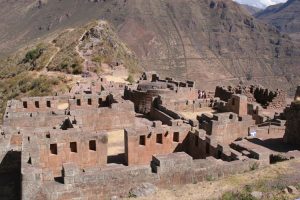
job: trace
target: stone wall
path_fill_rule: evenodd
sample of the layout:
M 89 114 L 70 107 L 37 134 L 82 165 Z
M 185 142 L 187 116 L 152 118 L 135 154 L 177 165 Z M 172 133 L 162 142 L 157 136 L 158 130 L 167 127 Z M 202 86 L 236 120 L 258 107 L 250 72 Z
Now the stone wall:
M 286 94 L 284 91 L 280 90 L 273 91 L 262 87 L 263 86 L 257 85 L 251 85 L 249 86 L 244 86 L 232 87 L 230 86 L 226 88 L 227 87 L 219 87 L 221 86 L 216 87 L 215 93 L 215 97 L 219 97 L 222 100 L 227 102 L 231 97 L 234 94 L 241 94 L 247 96 L 248 100 L 248 102 L 253 103 L 251 102 L 256 102 L 260 104 L 264 107 L 270 109 L 284 108 L 286 105 Z
M 125 157 L 127 165 L 134 165 L 149 164 L 151 160 L 153 155 L 160 154 L 166 154 L 174 152 L 183 151 L 187 144 L 187 137 L 190 129 L 189 125 L 181 123 L 170 126 L 161 125 L 161 122 L 154 122 L 154 126 L 152 127 L 147 126 L 142 128 L 132 129 L 125 129 Z
M 22 163 L 26 163 L 29 166 L 23 165 L 23 168 L 30 167 L 34 167 L 42 170 L 42 180 L 52 180 L 56 177 L 62 176 L 62 171 L 63 163 L 74 162 L 82 169 L 89 167 L 104 166 L 107 162 L 107 141 L 108 139 L 106 133 L 86 132 L 79 130 L 70 129 L 68 130 L 55 130 L 44 133 L 37 133 L 33 135 L 29 133 L 24 134 L 22 157 Z
M 135 122 L 135 118 L 134 107 L 133 103 L 129 101 L 123 101 L 118 103 L 114 103 L 109 107 L 103 107 L 96 109 L 88 109 L 74 110 L 70 112 L 71 119 L 75 119 L 78 126 L 91 129 L 92 130 L 115 130 L 127 128 L 133 126 Z
M 290 144 L 299 145 L 300 147 L 300 106 L 300 102 L 298 101 L 296 101 L 292 103 L 290 107 L 285 110 L 286 122 L 286 131 L 284 137 L 285 142 L 286 142 Z
M 64 165 L 64 184 L 55 184 L 50 182 L 42 186 L 39 193 L 44 195 L 45 199 L 54 200 L 58 199 L 65 200 L 77 198 L 98 199 L 107 199 L 114 195 L 124 197 L 128 197 L 130 189 L 145 182 L 151 183 L 163 188 L 169 188 L 175 185 L 179 185 L 195 183 L 206 180 L 214 180 L 232 174 L 243 173 L 251 170 L 255 163 L 259 165 L 259 161 L 250 159 L 242 161 L 225 162 L 211 158 L 204 160 L 193 160 L 191 157 L 184 153 L 173 153 L 171 154 L 161 155 L 153 157 L 151 167 L 149 165 L 128 167 L 119 165 L 109 166 L 101 169 L 92 169 L 84 172 L 74 164 L 70 163 Z
M 222 101 L 217 103 L 216 104 L 217 109 L 221 112 L 231 112 L 235 113 L 239 116 L 246 116 L 248 113 L 248 104 L 247 97 L 243 95 L 235 94 L 233 94 L 230 99 L 226 102 Z
M 187 100 L 165 99 L 163 101 L 163 105 L 168 107 L 168 108 L 176 111 L 195 112 L 200 111 L 202 108 L 213 107 L 213 106 L 217 100 L 211 99 L 205 99 Z
M 300 86 L 298 86 L 296 92 L 294 100 L 296 101 L 300 101 Z
M 238 138 L 240 138 L 248 136 L 248 129 L 249 127 L 254 125 L 255 123 L 251 116 L 247 115 L 242 117 L 237 116 L 237 114 L 233 113 L 217 113 L 219 114 L 214 114 L 213 118 L 208 118 L 207 116 L 203 115 L 199 118 L 200 128 L 203 128 L 210 137 L 218 143 L 223 144 L 229 144 Z
M 181 100 L 194 100 L 198 99 L 198 92 L 195 88 L 195 82 L 191 81 L 182 82 L 173 80 L 172 78 L 160 79 L 158 75 L 154 73 L 147 73 L 149 74 L 144 73 L 138 85 L 135 85 L 131 87 L 125 87 L 124 95 L 125 99 L 131 100 L 135 106 L 135 111 L 140 113 L 147 114 L 151 111 L 152 106 L 154 98 L 159 96 L 164 97 L 170 100 L 172 99 Z

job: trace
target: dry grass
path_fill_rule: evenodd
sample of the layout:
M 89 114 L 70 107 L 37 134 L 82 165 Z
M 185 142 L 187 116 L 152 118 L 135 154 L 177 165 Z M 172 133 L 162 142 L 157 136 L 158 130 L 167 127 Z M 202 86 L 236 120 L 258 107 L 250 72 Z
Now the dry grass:
M 284 185 L 293 183 L 295 184 L 300 183 L 298 172 L 300 165 L 300 160 L 292 160 L 292 161 L 280 163 L 273 165 L 269 167 L 246 173 L 232 176 L 220 180 L 214 181 L 208 181 L 202 182 L 195 184 L 190 184 L 182 186 L 174 186 L 170 189 L 159 189 L 158 193 L 152 196 L 148 197 L 141 198 L 137 198 L 137 200 L 155 200 L 159 199 L 170 200 L 190 200 L 213 199 L 226 199 L 224 194 L 228 194 L 229 192 L 236 191 L 242 192 L 246 188 L 250 188 L 250 190 L 261 191 L 265 194 L 267 193 L 269 194 L 267 199 L 295 199 L 296 196 L 290 195 L 286 195 L 282 193 L 282 188 L 286 186 Z M 289 180 L 281 181 L 283 177 L 290 177 L 295 180 Z M 282 182 L 283 185 L 277 184 Z M 293 174 L 297 175 L 297 179 Z M 231 199 L 237 199 L 235 198 L 228 198 Z

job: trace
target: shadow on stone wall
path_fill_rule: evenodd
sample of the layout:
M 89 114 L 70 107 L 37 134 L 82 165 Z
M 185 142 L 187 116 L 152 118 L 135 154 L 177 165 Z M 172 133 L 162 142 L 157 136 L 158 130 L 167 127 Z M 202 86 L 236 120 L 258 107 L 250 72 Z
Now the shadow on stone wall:
M 11 200 L 16 200 L 21 199 L 21 152 L 15 151 L 8 151 L 4 158 L 0 164 L 0 199 Z

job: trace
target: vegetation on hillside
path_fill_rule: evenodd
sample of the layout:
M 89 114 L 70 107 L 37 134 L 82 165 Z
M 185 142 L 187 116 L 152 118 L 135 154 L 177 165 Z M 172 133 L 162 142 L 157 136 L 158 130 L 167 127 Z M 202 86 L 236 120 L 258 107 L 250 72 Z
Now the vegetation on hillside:
M 5 111 L 7 101 L 13 99 L 19 99 L 25 96 L 41 96 L 54 95 L 54 91 L 65 91 L 69 88 L 64 84 L 66 83 L 63 77 L 50 77 L 43 75 L 38 75 L 34 73 L 28 72 L 23 72 L 13 77 L 0 80 L 0 123 L 1 123 L 4 111 Z
M 32 45 L 20 50 L 5 58 L 0 60 L 0 118 L 2 121 L 2 115 L 5 109 L 8 100 L 25 96 L 43 96 L 53 94 L 54 92 L 68 89 L 67 83 L 63 77 L 52 76 L 48 76 L 47 71 L 57 71 L 68 74 L 80 74 L 84 71 L 83 66 L 84 59 L 91 59 L 91 62 L 98 63 L 99 68 L 92 72 L 101 73 L 101 64 L 121 63 L 128 68 L 131 73 L 137 72 L 137 61 L 134 55 L 119 39 L 107 23 L 101 22 L 105 24 L 103 33 L 98 37 L 99 43 L 95 48 L 90 57 L 84 58 L 80 54 L 83 50 L 84 44 L 91 43 L 94 38 L 86 38 L 80 43 L 81 38 L 92 30 L 96 30 L 100 27 L 98 22 L 92 22 L 85 26 L 74 29 L 68 29 L 57 35 L 48 38 L 39 43 L 32 43 Z
M 83 71 L 83 59 L 81 58 L 76 50 L 76 46 L 78 45 L 79 39 L 84 32 L 86 28 L 78 28 L 80 29 L 72 30 L 67 30 L 62 33 L 56 38 L 51 42 L 57 47 L 58 51 L 59 51 L 49 64 L 47 68 L 48 68 L 49 71 L 57 71 L 64 72 L 70 74 L 81 74 Z

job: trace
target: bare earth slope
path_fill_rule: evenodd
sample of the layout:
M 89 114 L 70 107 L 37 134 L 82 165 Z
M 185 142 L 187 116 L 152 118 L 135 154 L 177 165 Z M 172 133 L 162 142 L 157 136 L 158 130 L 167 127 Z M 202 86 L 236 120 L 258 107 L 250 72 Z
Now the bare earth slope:
M 172 76 L 176 78 L 197 80 L 200 87 L 214 86 L 221 83 L 226 84 L 244 82 L 257 82 L 274 88 L 279 87 L 287 89 L 300 83 L 300 62 L 299 44 L 292 41 L 288 36 L 280 34 L 277 30 L 254 19 L 238 5 L 230 0 L 195 0 L 191 1 L 183 0 L 128 0 L 124 1 L 110 0 L 93 2 L 81 0 L 45 1 L 39 6 L 34 0 L 11 2 L 2 0 L 1 3 L 7 6 L 1 9 L 0 13 L 5 13 L 3 9 L 11 9 L 11 14 L 2 14 L 8 22 L 12 21 L 16 23 L 7 24 L 4 32 L 2 28 L 0 49 L 8 51 L 32 39 L 44 36 L 54 31 L 84 23 L 95 18 L 105 19 L 115 26 L 119 36 L 135 53 L 139 59 L 142 66 L 147 70 L 155 70 L 164 76 Z M 25 4 L 27 9 L 20 12 L 15 11 Z
M 255 15 L 257 18 L 277 27 L 280 31 L 288 33 L 293 37 L 296 39 L 300 40 L 300 0 L 290 0 L 283 4 L 279 4 L 272 6 L 271 6 L 260 12 L 259 12 Z
M 256 14 L 257 12 L 261 11 L 261 9 L 253 6 L 241 4 L 242 7 L 252 15 Z

